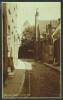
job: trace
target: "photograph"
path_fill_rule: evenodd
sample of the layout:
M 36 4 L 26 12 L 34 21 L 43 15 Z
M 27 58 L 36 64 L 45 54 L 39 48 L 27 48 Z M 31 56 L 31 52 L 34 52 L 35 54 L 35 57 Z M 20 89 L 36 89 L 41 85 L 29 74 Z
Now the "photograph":
M 21 99 L 28 98 L 61 98 L 62 96 L 62 86 L 61 81 L 62 83 L 61 76 L 61 2 L 2 2 L 1 9 L 2 9 L 1 14 L 2 12 L 2 51 L 3 49 L 2 58 L 2 98 L 8 99 L 11 98 L 23 98 Z

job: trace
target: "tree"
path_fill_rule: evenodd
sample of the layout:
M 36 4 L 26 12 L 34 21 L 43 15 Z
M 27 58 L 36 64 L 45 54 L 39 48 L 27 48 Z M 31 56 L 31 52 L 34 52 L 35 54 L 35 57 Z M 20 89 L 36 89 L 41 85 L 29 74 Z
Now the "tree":
M 31 43 L 31 45 L 34 41 L 34 35 L 35 37 L 34 33 L 35 35 L 34 29 L 35 31 L 35 27 L 33 26 L 28 27 L 26 30 L 25 28 L 23 32 L 22 33 L 22 38 L 21 42 L 22 40 L 22 45 L 27 45 Z

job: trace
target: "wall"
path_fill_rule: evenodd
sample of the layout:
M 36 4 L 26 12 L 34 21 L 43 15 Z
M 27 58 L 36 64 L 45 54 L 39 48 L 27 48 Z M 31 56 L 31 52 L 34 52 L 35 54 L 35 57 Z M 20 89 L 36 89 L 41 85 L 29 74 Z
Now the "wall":
M 61 36 L 61 24 L 59 23 L 58 27 L 56 29 L 53 33 L 52 35 L 53 39 L 54 47 L 54 65 L 58 64 L 59 66 L 60 64 L 60 45 L 61 41 L 60 43 L 61 38 L 60 34 Z
M 17 63 L 18 59 L 18 52 L 19 48 L 18 43 L 18 35 L 17 20 L 17 6 L 15 2 L 11 3 L 3 3 L 3 56 L 4 54 L 3 61 L 4 65 L 3 70 L 6 70 L 7 71 L 9 67 L 12 72 Z
M 18 34 L 17 21 L 17 4 L 15 3 L 7 3 L 7 13 L 8 23 L 7 23 L 9 27 L 10 24 L 10 31 L 8 27 L 7 29 L 7 33 L 9 34 L 7 34 L 8 40 L 8 57 L 12 57 L 13 58 L 13 62 L 15 66 L 16 65 L 18 58 Z
M 8 61 L 8 54 L 7 50 L 8 52 L 7 41 L 7 14 L 6 9 L 7 11 L 6 6 L 6 4 L 4 2 L 3 9 L 3 24 L 4 22 L 3 29 L 3 80 L 4 82 L 7 78 L 7 73 Z

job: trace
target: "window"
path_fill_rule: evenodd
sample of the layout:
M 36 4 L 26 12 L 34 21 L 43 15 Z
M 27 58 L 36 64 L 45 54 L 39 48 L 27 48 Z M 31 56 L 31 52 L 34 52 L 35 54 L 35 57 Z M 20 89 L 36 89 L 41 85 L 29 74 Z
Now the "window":
M 10 9 L 8 9 L 9 14 L 11 14 Z
M 15 29 L 15 26 L 14 27 Z
M 15 8 L 14 6 L 14 10 L 15 12 Z
M 14 37 L 14 42 L 15 40 L 15 35 Z
M 12 22 L 15 22 L 13 20 L 12 18 Z
M 13 35 L 13 30 L 12 33 Z
M 8 25 L 8 35 L 10 35 L 10 25 Z
M 10 32 L 10 25 L 8 25 L 8 29 Z

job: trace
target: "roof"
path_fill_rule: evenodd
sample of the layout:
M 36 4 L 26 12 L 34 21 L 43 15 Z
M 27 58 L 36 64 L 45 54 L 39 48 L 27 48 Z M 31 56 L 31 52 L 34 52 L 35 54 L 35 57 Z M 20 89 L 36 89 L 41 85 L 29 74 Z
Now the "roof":
M 61 24 L 59 22 L 59 24 L 55 30 L 52 35 L 53 38 L 57 38 L 61 36 L 60 35 L 61 30 L 60 32 L 61 28 Z
M 30 26 L 30 23 L 26 20 L 23 25 L 25 27 L 26 26 Z
M 56 28 L 58 26 L 59 22 L 58 20 L 39 20 L 39 28 L 40 34 L 43 34 L 43 32 L 46 32 L 46 25 L 50 24 L 51 21 L 51 23 L 53 28 Z

